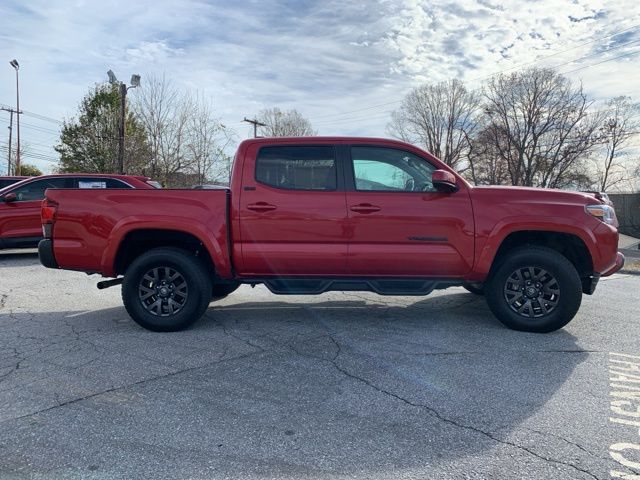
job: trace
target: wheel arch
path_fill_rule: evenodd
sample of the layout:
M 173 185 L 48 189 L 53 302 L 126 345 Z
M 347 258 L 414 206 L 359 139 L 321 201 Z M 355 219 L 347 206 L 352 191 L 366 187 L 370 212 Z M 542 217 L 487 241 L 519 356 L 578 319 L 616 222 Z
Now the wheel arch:
M 594 274 L 594 263 L 592 253 L 584 239 L 576 233 L 569 233 L 565 231 L 524 229 L 512 231 L 503 237 L 489 263 L 485 265 L 486 271 L 485 277 L 490 278 L 492 273 L 500 262 L 510 251 L 523 246 L 543 246 L 558 252 L 570 261 L 577 271 L 582 283 L 583 293 L 589 294 L 593 293 L 594 287 L 597 282 L 593 280 Z
M 501 242 L 492 262 L 492 270 L 508 252 L 516 248 L 529 245 L 543 246 L 554 250 L 566 257 L 574 266 L 581 277 L 585 276 L 589 276 L 593 274 L 593 262 L 590 251 L 584 241 L 578 236 L 574 234 L 562 232 L 541 230 L 520 230 L 509 233 Z
M 127 225 L 117 230 L 117 233 L 112 234 L 109 244 L 103 253 L 102 268 L 107 276 L 116 276 L 124 273 L 133 260 L 141 254 L 154 248 L 165 247 L 174 247 L 191 252 L 195 255 L 200 257 L 212 276 L 215 274 L 222 275 L 230 270 L 227 259 L 226 250 L 226 245 L 222 245 L 206 232 L 201 232 L 196 229 L 187 227 L 176 227 L 168 228 L 157 225 L 147 225 L 143 227 L 132 225 Z

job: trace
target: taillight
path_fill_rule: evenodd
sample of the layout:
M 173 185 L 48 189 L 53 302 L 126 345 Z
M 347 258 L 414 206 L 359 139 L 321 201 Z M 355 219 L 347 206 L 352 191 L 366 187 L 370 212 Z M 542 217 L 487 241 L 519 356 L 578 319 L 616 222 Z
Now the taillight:
M 41 220 L 44 238 L 51 238 L 53 225 L 56 219 L 57 211 L 57 204 L 49 199 L 45 198 L 42 203 L 41 214 Z

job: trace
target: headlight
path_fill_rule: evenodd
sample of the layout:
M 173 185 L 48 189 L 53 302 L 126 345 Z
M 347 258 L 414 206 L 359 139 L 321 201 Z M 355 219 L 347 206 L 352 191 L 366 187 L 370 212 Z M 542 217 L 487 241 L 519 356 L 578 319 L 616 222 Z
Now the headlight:
M 585 207 L 586 212 L 591 215 L 599 219 L 605 223 L 611 225 L 616 225 L 616 217 L 614 209 L 611 206 L 598 204 L 599 205 L 589 205 Z

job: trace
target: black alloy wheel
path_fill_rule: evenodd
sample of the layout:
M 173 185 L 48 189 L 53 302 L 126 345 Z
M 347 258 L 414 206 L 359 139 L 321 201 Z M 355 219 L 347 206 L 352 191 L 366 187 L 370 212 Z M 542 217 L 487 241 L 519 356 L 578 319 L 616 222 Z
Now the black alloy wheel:
M 122 286 L 122 296 L 125 307 L 132 319 L 141 326 L 149 330 L 166 332 L 182 330 L 190 326 L 203 315 L 210 302 L 212 287 L 211 274 L 201 259 L 191 252 L 172 247 L 162 247 L 153 249 L 136 258 L 127 269 Z
M 169 267 L 154 267 L 141 277 L 138 289 L 139 298 L 145 310 L 154 315 L 164 317 L 176 314 L 184 307 L 188 299 L 188 285 L 183 275 L 176 269 Z
M 507 279 L 504 286 L 504 296 L 510 307 L 513 311 L 526 318 L 538 318 L 553 312 L 560 300 L 560 288 L 557 279 L 550 273 L 544 269 L 534 266 L 527 266 L 515 270 Z
M 485 297 L 492 312 L 506 326 L 516 330 L 541 333 L 550 332 L 561 328 L 571 321 L 580 307 L 582 296 L 582 282 L 574 265 L 558 251 L 546 247 L 531 245 L 517 248 L 504 254 L 493 268 L 489 279 L 484 286 Z

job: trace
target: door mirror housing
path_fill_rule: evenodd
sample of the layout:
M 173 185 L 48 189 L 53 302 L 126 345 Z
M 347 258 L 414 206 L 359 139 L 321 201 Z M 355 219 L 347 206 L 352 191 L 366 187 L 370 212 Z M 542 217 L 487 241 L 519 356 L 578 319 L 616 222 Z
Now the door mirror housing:
M 18 198 L 16 194 L 12 192 L 10 193 L 8 193 L 2 197 L 3 201 L 7 203 L 9 203 L 17 201 Z
M 458 190 L 457 180 L 455 176 L 451 172 L 444 170 L 435 170 L 432 174 L 432 183 L 435 188 L 440 192 L 447 193 L 452 193 Z

